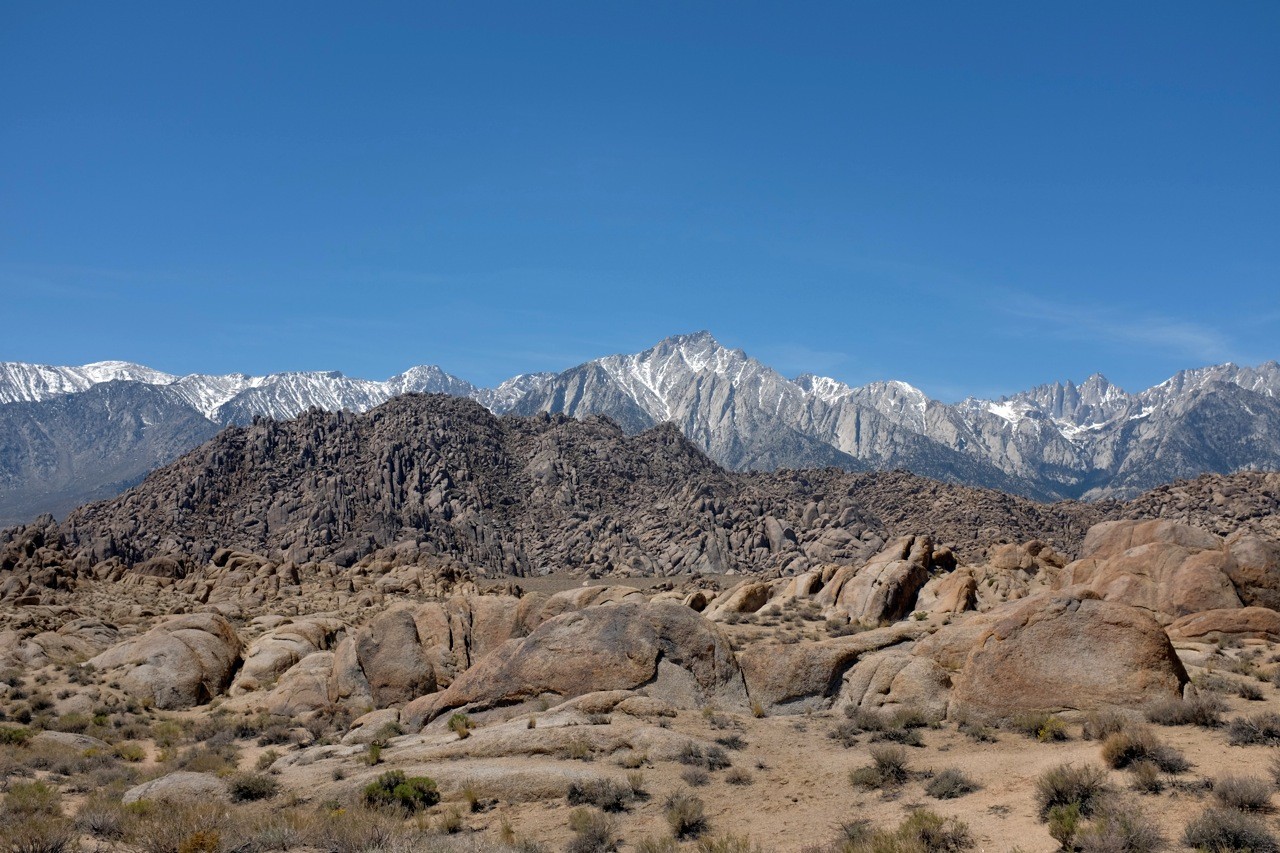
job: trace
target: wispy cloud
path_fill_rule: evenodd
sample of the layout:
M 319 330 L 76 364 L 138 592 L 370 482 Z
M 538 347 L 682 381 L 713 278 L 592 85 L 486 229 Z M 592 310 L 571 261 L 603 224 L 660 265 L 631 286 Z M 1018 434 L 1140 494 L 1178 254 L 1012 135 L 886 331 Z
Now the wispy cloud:
M 1098 305 L 1079 305 L 1062 303 L 1022 294 L 1007 295 L 993 302 L 993 306 L 1010 317 L 1034 322 L 1036 327 L 1027 329 L 1026 333 L 1074 341 L 1102 343 L 1116 347 L 1139 347 L 1157 350 L 1184 358 L 1210 362 L 1218 362 L 1241 357 L 1237 343 L 1221 330 L 1210 325 L 1162 315 L 1125 313 L 1120 309 Z

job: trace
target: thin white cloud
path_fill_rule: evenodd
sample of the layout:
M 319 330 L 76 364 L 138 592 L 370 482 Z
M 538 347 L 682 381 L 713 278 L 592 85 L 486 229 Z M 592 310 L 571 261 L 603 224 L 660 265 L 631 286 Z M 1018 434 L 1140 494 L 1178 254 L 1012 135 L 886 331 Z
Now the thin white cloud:
M 1157 350 L 1185 358 L 1209 362 L 1220 362 L 1239 357 L 1239 349 L 1233 339 L 1218 329 L 1208 325 L 1161 315 L 1123 315 L 1113 308 L 1071 305 L 1019 294 L 1005 297 L 994 305 L 1010 317 L 1036 322 L 1036 327 L 1027 332 L 1068 340 L 1103 343 L 1116 347 L 1138 347 Z

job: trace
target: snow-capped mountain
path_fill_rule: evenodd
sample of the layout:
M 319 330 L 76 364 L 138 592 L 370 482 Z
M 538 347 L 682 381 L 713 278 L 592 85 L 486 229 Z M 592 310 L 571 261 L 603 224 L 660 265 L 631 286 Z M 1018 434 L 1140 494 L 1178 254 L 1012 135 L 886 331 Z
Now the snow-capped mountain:
M 576 417 L 607 415 L 632 432 L 670 421 L 721 465 L 741 470 L 834 465 L 854 470 L 902 467 L 938 479 L 993 487 L 1038 498 L 1127 496 L 1173 478 L 1249 467 L 1280 468 L 1280 365 L 1273 361 L 1253 368 L 1227 364 L 1188 370 L 1134 395 L 1096 374 L 1081 383 L 1054 382 L 997 400 L 968 399 L 950 406 L 901 381 L 877 381 L 858 387 L 809 373 L 791 380 L 741 351 L 723 346 L 707 331 L 670 337 L 641 352 L 606 356 L 560 372 L 519 374 L 493 388 L 480 388 L 435 366 L 418 366 L 383 381 L 349 377 L 337 371 L 176 376 L 125 362 L 100 362 L 75 368 L 0 362 L 0 522 L 20 520 L 40 511 L 120 489 L 223 426 L 247 423 L 256 417 L 291 418 L 311 407 L 364 411 L 404 392 L 444 393 L 476 400 L 498 414 L 564 413 Z M 56 502 L 48 497 L 51 477 L 59 483 Z M 148 412 L 134 418 L 120 408 Z

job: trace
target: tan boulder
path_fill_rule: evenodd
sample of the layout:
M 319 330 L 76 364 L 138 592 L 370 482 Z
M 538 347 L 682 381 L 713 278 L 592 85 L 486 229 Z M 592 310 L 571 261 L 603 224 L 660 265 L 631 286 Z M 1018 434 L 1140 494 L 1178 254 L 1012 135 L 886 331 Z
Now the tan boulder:
M 310 617 L 287 622 L 268 631 L 251 642 L 245 654 L 243 663 L 228 692 L 233 697 L 254 691 L 269 689 L 285 671 L 313 652 L 330 650 L 348 626 L 340 620 L 327 617 Z
M 330 687 L 334 666 L 334 652 L 316 652 L 307 656 L 285 672 L 270 690 L 245 694 L 231 701 L 234 706 L 249 708 L 280 716 L 294 717 L 326 708 L 331 704 Z
M 477 710 L 516 704 L 541 696 L 569 698 L 597 691 L 633 689 L 645 685 L 651 695 L 681 707 L 698 707 L 709 701 L 725 706 L 746 706 L 746 690 L 727 637 L 712 623 L 687 608 L 670 603 L 648 604 L 621 603 L 606 607 L 590 607 L 568 613 L 545 622 L 526 638 L 510 641 L 480 660 L 431 701 L 427 709 L 415 703 L 428 719 L 450 709 L 467 706 Z
M 88 661 L 100 672 L 117 671 L 116 677 L 127 692 L 162 709 L 182 709 L 207 702 L 225 690 L 241 658 L 242 644 L 229 622 L 219 614 L 199 613 L 171 618 L 139 637 L 124 641 Z
M 977 581 L 971 570 L 960 569 L 930 580 L 922 588 L 917 599 L 916 609 L 932 614 L 957 614 L 974 610 L 977 605 Z
M 1227 570 L 1239 596 L 1246 606 L 1261 606 L 1275 610 L 1280 609 L 1280 544 L 1272 539 L 1250 533 L 1243 533 L 1231 537 L 1227 542 L 1234 564 Z
M 769 602 L 771 591 L 769 584 L 750 581 L 744 581 L 716 598 L 709 608 L 705 611 L 706 618 L 718 621 L 731 614 L 755 613 Z
M 1189 615 L 1175 621 L 1168 628 L 1168 634 L 1175 640 L 1205 639 L 1210 640 L 1225 637 L 1264 639 L 1275 641 L 1280 640 L 1280 612 L 1265 607 L 1244 607 L 1225 609 L 1211 610 Z
M 802 713 L 829 708 L 842 688 L 845 673 L 866 654 L 877 650 L 907 642 L 928 633 L 929 627 L 913 621 L 848 636 L 813 642 L 791 643 L 756 643 L 739 652 L 738 658 L 751 700 L 772 714 Z
M 126 791 L 122 797 L 122 802 L 127 805 L 143 800 L 165 801 L 183 805 L 197 802 L 226 801 L 228 797 L 225 783 L 213 774 L 179 771 L 145 782 Z
M 928 537 L 906 536 L 895 541 L 860 567 L 841 567 L 814 599 L 831 613 L 847 616 L 852 621 L 870 625 L 900 620 L 914 610 L 918 593 L 928 580 L 933 550 L 932 542 Z
M 1147 612 L 1126 605 L 1099 599 L 1088 590 L 1077 588 L 1009 604 L 992 613 L 992 621 L 970 652 L 961 671 L 954 677 L 950 713 L 999 718 L 1027 710 L 1084 710 L 1109 706 L 1135 707 L 1158 697 L 1179 697 L 1188 677 L 1163 629 Z
M 1242 606 L 1230 574 L 1236 567 L 1235 560 L 1219 538 L 1205 531 L 1165 521 L 1114 521 L 1094 526 L 1086 537 L 1086 556 L 1066 567 L 1056 582 L 1061 587 L 1083 585 L 1097 592 L 1102 598 L 1146 609 L 1164 623 L 1194 612 Z

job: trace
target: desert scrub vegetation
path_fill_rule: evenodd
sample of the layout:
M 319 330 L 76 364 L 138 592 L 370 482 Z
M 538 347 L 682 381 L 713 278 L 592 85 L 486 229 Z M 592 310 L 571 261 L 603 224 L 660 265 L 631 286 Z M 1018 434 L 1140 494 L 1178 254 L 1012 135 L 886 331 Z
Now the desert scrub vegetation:
M 1042 711 L 1032 711 L 1015 715 L 1007 723 L 1007 727 L 1014 731 L 1025 735 L 1043 743 L 1048 742 L 1055 742 L 1068 740 L 1069 736 L 1064 722 L 1053 714 Z
M 848 705 L 845 710 L 846 720 L 837 725 L 828 735 L 847 747 L 858 744 L 858 735 L 869 734 L 871 742 L 889 742 L 918 747 L 924 746 L 919 730 L 928 726 L 931 721 L 917 710 L 903 709 L 890 713 Z
M 470 736 L 473 726 L 472 720 L 467 714 L 460 712 L 455 712 L 449 718 L 447 722 L 448 729 L 458 735 L 459 739 L 464 739 Z
M 881 744 L 870 747 L 870 754 L 872 764 L 851 770 L 849 774 L 850 783 L 855 787 L 869 790 L 889 788 L 904 783 L 910 775 L 906 750 L 899 745 Z
M 1247 745 L 1260 745 L 1275 746 L 1280 745 L 1280 714 L 1272 713 L 1261 713 L 1249 716 L 1233 718 L 1228 724 L 1227 730 L 1229 744 L 1240 746 Z
M 1226 709 L 1226 704 L 1220 697 L 1210 694 L 1202 694 L 1187 698 L 1168 698 L 1155 701 L 1145 707 L 1145 716 L 1149 722 L 1163 726 L 1192 725 L 1214 729 L 1222 724 L 1221 715 Z
M 974 841 L 967 824 L 957 818 L 944 818 L 927 809 L 919 808 L 914 810 L 894 828 L 874 828 L 864 819 L 843 824 L 839 836 L 831 848 L 832 853 L 959 853 L 972 847 Z
M 1121 801 L 1107 801 L 1098 808 L 1092 820 L 1082 826 L 1077 822 L 1074 836 L 1063 844 L 1064 849 L 1074 849 L 1084 853 L 1154 853 L 1167 848 L 1167 841 L 1152 821 L 1132 804 Z
M 1054 808 L 1069 809 L 1074 806 L 1081 817 L 1090 817 L 1112 791 L 1107 782 L 1106 772 L 1101 768 L 1094 766 L 1077 767 L 1070 764 L 1063 764 L 1047 771 L 1036 780 L 1036 799 L 1041 820 L 1047 820 Z
M 1273 789 L 1271 783 L 1259 777 L 1229 776 L 1215 781 L 1213 787 L 1214 797 L 1221 806 L 1247 812 L 1266 812 L 1271 810 L 1271 797 Z
M 427 777 L 406 777 L 403 771 L 393 770 L 385 773 L 363 788 L 362 797 L 365 805 L 376 808 L 381 807 L 397 809 L 405 813 L 411 813 L 437 804 L 440 798 L 435 781 Z
M 594 806 L 606 812 L 623 812 L 636 797 L 634 787 L 629 784 L 620 783 L 610 779 L 573 780 L 568 787 L 566 798 L 570 805 L 589 805 Z
M 569 816 L 569 827 L 574 834 L 566 848 L 566 853 L 606 853 L 617 849 L 618 839 L 617 824 L 601 811 L 587 808 L 576 808 Z
M 925 793 L 937 799 L 954 799 L 976 791 L 978 787 L 974 781 L 960 770 L 953 768 L 947 768 L 934 775 L 925 785 Z
M 664 803 L 664 817 L 675 838 L 680 839 L 696 838 L 702 835 L 709 827 L 704 804 L 700 798 L 686 791 L 678 790 L 669 795 Z
M 1116 769 L 1124 769 L 1139 761 L 1150 761 L 1165 773 L 1182 773 L 1191 766 L 1182 753 L 1164 743 L 1149 729 L 1144 726 L 1131 726 L 1109 734 L 1102 743 L 1101 754 L 1105 764 Z
M 1216 853 L 1280 853 L 1280 844 L 1264 822 L 1255 816 L 1232 809 L 1211 806 L 1187 824 L 1182 837 L 1187 847 Z
M 230 777 L 227 781 L 228 794 L 234 802 L 244 802 L 268 799 L 277 795 L 281 789 L 278 781 L 270 776 L 258 773 L 239 773 Z

